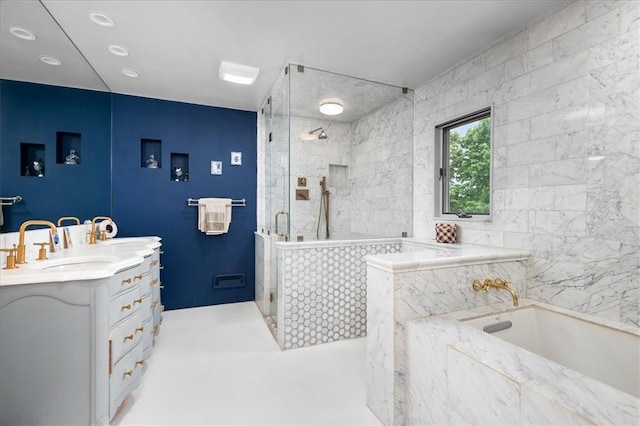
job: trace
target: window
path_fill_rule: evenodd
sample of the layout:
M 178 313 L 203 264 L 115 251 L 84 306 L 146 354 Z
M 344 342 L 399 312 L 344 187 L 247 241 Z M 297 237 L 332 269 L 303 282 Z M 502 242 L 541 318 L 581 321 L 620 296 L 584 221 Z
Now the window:
M 436 216 L 456 215 L 460 218 L 468 218 L 479 216 L 485 220 L 490 218 L 491 182 L 491 109 L 485 109 L 464 116 L 436 127 L 436 148 Z

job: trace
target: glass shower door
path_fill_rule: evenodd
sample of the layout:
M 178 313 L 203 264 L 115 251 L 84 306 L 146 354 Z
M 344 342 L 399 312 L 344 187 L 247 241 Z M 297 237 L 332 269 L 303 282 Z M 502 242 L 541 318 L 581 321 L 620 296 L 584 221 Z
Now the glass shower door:
M 266 138 L 265 158 L 266 176 L 266 189 L 265 193 L 267 200 L 265 207 L 266 213 L 265 222 L 271 235 L 267 237 L 270 245 L 270 277 L 266 280 L 269 284 L 269 311 L 272 322 L 277 328 L 278 322 L 278 280 L 280 276 L 275 241 L 288 241 L 289 237 L 290 179 L 289 166 L 289 83 L 288 72 L 283 74 L 274 87 L 268 103 L 269 117 L 267 126 L 269 131 Z

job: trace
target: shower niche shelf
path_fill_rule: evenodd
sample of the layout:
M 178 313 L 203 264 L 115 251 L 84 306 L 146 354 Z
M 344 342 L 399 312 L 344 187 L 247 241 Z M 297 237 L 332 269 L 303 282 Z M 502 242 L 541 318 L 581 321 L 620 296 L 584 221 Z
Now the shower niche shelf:
M 171 153 L 171 180 L 177 182 L 189 182 L 189 154 L 179 153 Z
M 44 172 L 45 144 L 29 143 L 20 143 L 20 176 L 39 177 L 44 177 Z
M 143 138 L 140 140 L 141 154 L 141 167 L 145 168 L 154 169 L 158 169 L 162 167 L 161 161 L 162 157 L 162 141 L 157 139 L 149 139 Z
M 80 164 L 81 154 L 81 143 L 82 135 L 78 133 L 58 131 L 56 134 L 56 164 L 76 165 Z

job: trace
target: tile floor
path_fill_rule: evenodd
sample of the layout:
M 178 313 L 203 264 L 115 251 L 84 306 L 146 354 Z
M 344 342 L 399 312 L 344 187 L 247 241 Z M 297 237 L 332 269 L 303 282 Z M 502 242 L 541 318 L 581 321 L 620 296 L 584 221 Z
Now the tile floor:
M 148 361 L 141 385 L 127 398 L 112 423 L 119 425 L 201 424 L 272 425 L 381 425 L 377 419 L 366 406 L 365 360 L 366 356 L 366 340 L 361 338 L 282 352 L 272 337 L 256 305 L 252 302 L 239 303 L 164 312 L 163 322 L 151 357 Z

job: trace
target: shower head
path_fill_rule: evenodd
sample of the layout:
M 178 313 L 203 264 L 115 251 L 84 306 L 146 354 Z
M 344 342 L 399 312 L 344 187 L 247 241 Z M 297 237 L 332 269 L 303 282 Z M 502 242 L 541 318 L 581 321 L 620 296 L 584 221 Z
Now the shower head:
M 326 140 L 328 137 L 326 133 L 323 129 L 322 127 L 315 129 L 308 132 L 309 134 L 313 134 L 316 132 L 320 131 L 320 133 L 318 135 L 318 139 L 321 140 Z

